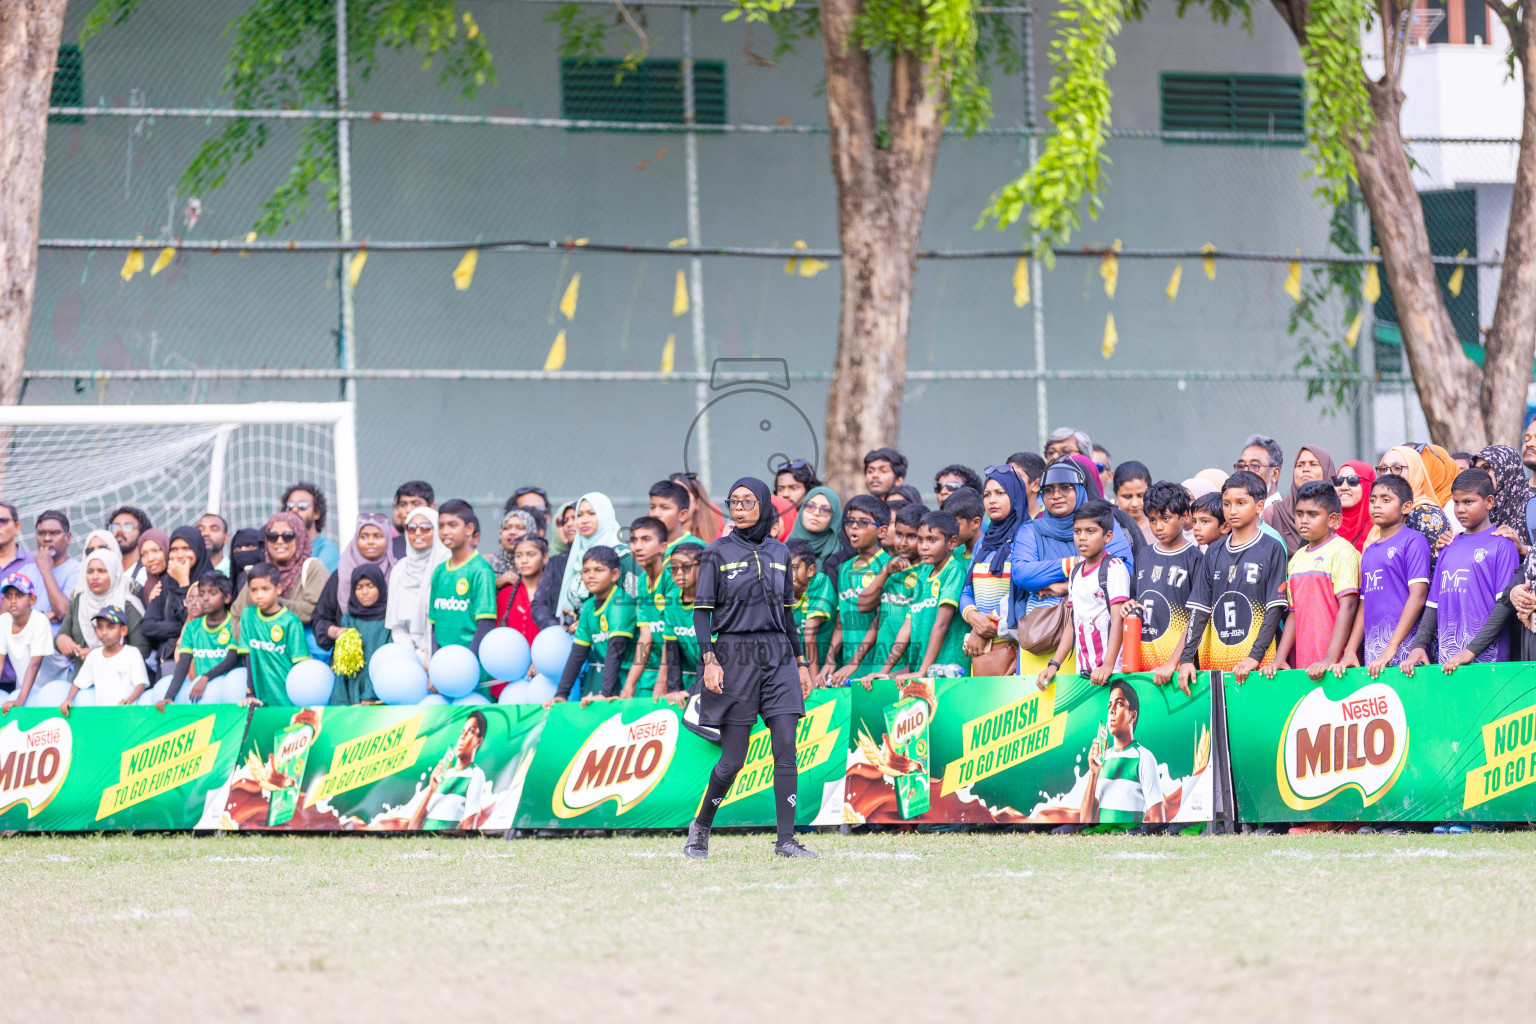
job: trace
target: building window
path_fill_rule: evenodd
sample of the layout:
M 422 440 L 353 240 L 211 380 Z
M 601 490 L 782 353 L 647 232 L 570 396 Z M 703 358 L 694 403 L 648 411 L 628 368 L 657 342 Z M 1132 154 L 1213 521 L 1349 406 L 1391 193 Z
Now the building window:
M 682 63 L 675 60 L 645 60 L 633 69 L 625 69 L 621 61 L 563 59 L 561 65 L 562 117 L 577 120 L 679 123 L 685 122 Z M 694 61 L 694 79 L 696 124 L 723 124 L 726 120 L 725 65 L 718 61 Z
M 1419 193 L 1432 255 L 1457 257 L 1464 251 L 1471 256 L 1478 255 L 1476 192 L 1470 189 L 1426 191 Z M 1459 294 L 1452 295 L 1447 285 L 1456 269 L 1454 265 L 1436 264 L 1435 272 L 1450 319 L 1465 352 L 1481 366 L 1483 353 L 1479 319 L 1478 268 L 1470 266 L 1463 273 Z M 1381 276 L 1381 294 L 1373 309 L 1376 326 L 1376 367 L 1382 372 L 1402 372 L 1406 362 L 1402 359 L 1399 319 L 1384 271 Z M 1371 241 L 1373 248 L 1378 244 L 1373 227 Z
M 84 107 L 83 76 L 83 66 L 80 48 L 76 45 L 64 45 L 58 51 L 56 69 L 51 85 L 50 107 Z M 51 115 L 48 120 L 55 123 L 83 123 L 83 117 L 79 115 Z
M 1252 136 L 1255 142 L 1267 141 L 1270 136 L 1290 136 L 1280 144 L 1300 146 L 1305 128 L 1305 104 L 1303 83 L 1301 77 L 1269 75 L 1219 75 L 1164 72 L 1161 76 L 1161 127 L 1164 131 L 1233 133 Z

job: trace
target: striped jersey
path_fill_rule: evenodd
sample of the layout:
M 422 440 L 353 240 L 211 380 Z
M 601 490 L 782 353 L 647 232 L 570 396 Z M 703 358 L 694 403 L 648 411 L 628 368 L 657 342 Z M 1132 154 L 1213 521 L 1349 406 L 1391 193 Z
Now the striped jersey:
M 1077 667 L 1080 674 L 1089 675 L 1106 661 L 1111 624 L 1111 608 L 1130 599 L 1131 581 L 1129 572 L 1122 560 L 1106 555 L 1101 560 L 1108 559 L 1101 588 L 1100 563 L 1083 563 L 1073 569 L 1069 583 L 1068 603 L 1072 613 Z M 1117 672 L 1121 667 L 1118 651 L 1112 669 Z
M 1096 795 L 1099 807 L 1098 823 L 1139 823 L 1144 822 L 1147 809 L 1162 802 L 1157 758 L 1134 741 L 1122 750 L 1111 746 L 1103 754 L 1103 764 L 1097 780 Z
M 453 767 L 443 772 L 437 792 L 430 798 L 423 826 L 425 830 L 460 829 L 464 819 L 481 811 L 481 795 L 486 783 L 484 772 L 479 766 L 471 764 L 468 768 L 458 768 L 456 761 Z

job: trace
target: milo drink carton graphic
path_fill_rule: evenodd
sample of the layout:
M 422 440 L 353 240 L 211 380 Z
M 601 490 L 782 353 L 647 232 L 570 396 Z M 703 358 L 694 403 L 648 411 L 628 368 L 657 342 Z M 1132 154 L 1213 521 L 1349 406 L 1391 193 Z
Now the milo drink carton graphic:
M 896 773 L 894 779 L 899 813 L 904 819 L 917 817 L 928 811 L 930 806 L 929 752 L 928 731 L 931 715 L 930 704 L 924 699 L 907 697 L 886 708 L 884 712 L 890 766 Z
M 267 825 L 273 827 L 284 825 L 294 817 L 301 794 L 301 786 L 308 755 L 321 726 L 322 707 L 302 709 L 294 715 L 289 724 L 278 732 L 274 738 L 272 758 L 273 773 L 270 781 L 278 786 L 269 793 Z

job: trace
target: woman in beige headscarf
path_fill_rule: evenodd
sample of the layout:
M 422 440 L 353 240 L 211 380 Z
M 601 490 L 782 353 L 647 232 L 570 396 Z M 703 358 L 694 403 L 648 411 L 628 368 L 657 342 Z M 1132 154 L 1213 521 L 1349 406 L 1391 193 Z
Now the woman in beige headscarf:
M 1414 496 L 1412 505 L 1405 511 L 1405 523 L 1425 536 L 1434 552 L 1439 552 L 1442 537 L 1448 541 L 1453 534 L 1453 529 L 1438 500 L 1421 457 L 1412 447 L 1398 445 L 1385 452 L 1376 468 L 1377 477 L 1390 473 L 1403 477 L 1411 487 Z M 1367 548 L 1381 536 L 1379 528 L 1373 527 L 1366 541 Z

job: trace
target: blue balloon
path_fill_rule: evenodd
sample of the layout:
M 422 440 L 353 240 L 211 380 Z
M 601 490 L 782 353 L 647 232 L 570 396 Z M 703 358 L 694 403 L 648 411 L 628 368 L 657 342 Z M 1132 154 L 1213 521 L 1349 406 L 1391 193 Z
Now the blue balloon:
M 93 707 L 97 706 L 95 687 L 92 687 L 78 692 L 72 702 L 72 707 L 76 708 L 81 707 Z M 58 703 L 62 703 L 62 695 Z M 67 695 L 67 688 L 63 693 Z
M 540 674 L 558 680 L 563 672 L 574 642 L 573 636 L 558 626 L 550 626 L 541 631 L 535 638 L 531 646 L 531 662 Z
M 540 673 L 534 676 L 528 683 L 529 702 L 536 703 L 541 703 L 554 697 L 558 687 L 557 682 L 544 674 Z
M 378 698 L 389 705 L 417 705 L 427 694 L 427 674 L 415 649 L 411 645 L 395 642 L 380 646 L 369 660 L 369 675 Z
M 164 698 L 173 676 L 167 675 L 157 681 L 143 692 L 134 704 L 141 706 L 149 706 Z M 62 701 L 63 694 L 60 694 L 60 701 Z M 67 693 L 67 685 L 63 693 Z M 30 699 L 27 704 L 33 704 Z
M 480 680 L 480 663 L 472 651 L 464 645 L 448 645 L 437 650 L 430 659 L 429 676 L 433 689 L 451 699 L 466 696 L 474 691 Z
M 483 694 L 478 692 L 471 692 L 470 694 L 457 698 L 452 701 L 452 705 L 487 705 L 491 703 L 489 699 Z
M 418 706 L 445 706 L 450 704 L 449 700 L 440 694 L 434 693 L 428 693 L 423 699 L 418 702 Z
M 248 669 L 241 667 L 232 670 L 223 676 L 209 681 L 204 690 L 200 704 L 237 704 L 247 697 Z M 183 690 L 183 694 L 190 692 L 190 684 L 185 684 Z
M 522 704 L 532 702 L 529 693 L 529 680 L 521 679 L 507 684 L 501 691 L 497 699 L 497 704 Z
M 488 632 L 481 642 L 479 653 L 480 661 L 486 672 L 497 680 L 517 680 L 527 677 L 531 656 L 530 644 L 521 633 L 509 627 L 498 627 Z
M 335 675 L 329 666 L 312 658 L 293 665 L 286 678 L 285 687 L 289 701 L 295 706 L 301 707 L 322 706 L 329 703 L 334 687 Z

